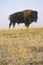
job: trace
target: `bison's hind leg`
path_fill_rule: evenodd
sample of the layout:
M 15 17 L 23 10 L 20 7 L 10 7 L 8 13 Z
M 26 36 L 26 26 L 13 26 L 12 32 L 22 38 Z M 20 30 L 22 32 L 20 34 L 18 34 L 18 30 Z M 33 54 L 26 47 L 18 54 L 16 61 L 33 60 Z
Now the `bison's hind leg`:
M 12 24 L 10 21 L 9 28 L 10 28 Z

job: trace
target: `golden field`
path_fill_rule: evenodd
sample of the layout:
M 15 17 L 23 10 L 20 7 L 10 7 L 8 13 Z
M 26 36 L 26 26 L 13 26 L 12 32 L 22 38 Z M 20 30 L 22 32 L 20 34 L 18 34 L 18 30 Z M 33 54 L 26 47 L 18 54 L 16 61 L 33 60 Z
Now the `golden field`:
M 0 65 L 43 65 L 43 28 L 23 28 L 19 29 L 21 28 L 16 29 L 18 28 L 15 28 L 11 29 L 0 29 Z

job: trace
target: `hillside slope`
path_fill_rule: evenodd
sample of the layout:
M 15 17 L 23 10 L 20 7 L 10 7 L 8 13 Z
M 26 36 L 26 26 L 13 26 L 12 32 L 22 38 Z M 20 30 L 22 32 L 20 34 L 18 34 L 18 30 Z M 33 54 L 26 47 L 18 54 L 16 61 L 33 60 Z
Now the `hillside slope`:
M 39 65 L 37 64 L 42 65 L 43 65 L 43 28 L 31 28 L 19 29 L 13 28 L 15 29 L 6 29 L 0 30 L 0 65 L 36 65 L 34 64 Z

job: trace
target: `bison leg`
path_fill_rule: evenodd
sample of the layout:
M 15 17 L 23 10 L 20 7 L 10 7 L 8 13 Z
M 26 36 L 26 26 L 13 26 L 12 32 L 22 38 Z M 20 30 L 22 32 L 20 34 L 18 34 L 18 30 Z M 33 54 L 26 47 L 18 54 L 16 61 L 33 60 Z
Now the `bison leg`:
M 26 20 L 25 25 L 27 28 L 29 25 L 29 24 Z
M 30 25 L 26 24 L 24 25 L 27 27 Z
M 12 24 L 10 21 L 9 28 L 10 28 Z
M 13 23 L 13 28 L 15 25 L 15 23 Z
M 28 27 L 29 27 L 30 21 L 30 19 L 28 18 L 26 19 L 25 20 L 25 26 Z

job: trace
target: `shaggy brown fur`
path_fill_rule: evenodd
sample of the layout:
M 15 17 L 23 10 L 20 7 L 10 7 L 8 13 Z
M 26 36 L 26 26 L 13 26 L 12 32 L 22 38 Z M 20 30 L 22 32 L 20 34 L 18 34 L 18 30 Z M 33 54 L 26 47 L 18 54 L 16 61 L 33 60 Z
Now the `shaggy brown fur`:
M 24 10 L 23 13 L 25 19 L 27 17 L 31 14 L 32 10 Z
M 15 25 L 15 23 L 21 24 L 19 23 L 24 23 L 26 27 L 27 26 L 28 27 L 31 23 L 35 21 L 36 22 L 37 22 L 38 16 L 38 12 L 37 11 L 29 10 L 25 10 L 11 14 L 9 18 L 10 22 L 9 27 L 10 28 L 13 23 L 13 28 Z

